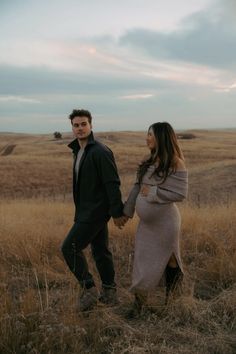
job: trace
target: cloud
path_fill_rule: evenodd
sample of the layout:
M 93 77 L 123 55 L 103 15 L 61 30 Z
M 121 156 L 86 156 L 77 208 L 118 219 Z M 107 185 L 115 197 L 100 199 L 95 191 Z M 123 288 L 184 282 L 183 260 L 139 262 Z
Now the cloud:
M 54 95 L 66 95 L 70 94 L 85 95 L 91 96 L 95 95 L 99 96 L 103 94 L 107 94 L 120 95 L 139 90 L 146 90 L 146 88 L 159 90 L 166 87 L 164 80 L 157 80 L 151 77 L 146 77 L 143 75 L 137 75 L 137 73 L 133 73 L 120 72 L 118 76 L 116 72 L 103 72 L 99 71 L 95 72 L 91 72 L 77 73 L 58 70 L 52 70 L 46 67 L 30 67 L 22 68 L 3 65 L 0 65 L 0 80 L 1 84 L 0 91 L 0 95 L 13 96 L 20 96 L 45 95 L 49 94 Z
M 192 63 L 207 65 L 211 67 L 226 68 L 231 68 L 235 69 L 236 45 L 236 27 L 234 21 L 228 17 L 226 22 L 226 14 L 223 8 L 217 10 L 211 10 L 199 12 L 186 18 L 182 23 L 182 25 L 178 30 L 166 33 L 139 28 L 127 31 L 124 35 L 120 37 L 120 45 L 133 48 L 140 51 L 148 54 L 152 57 L 158 60 L 162 59 L 177 60 Z
M 214 90 L 217 92 L 226 92 L 226 93 L 234 91 L 236 92 L 236 82 L 230 85 L 220 86 L 219 86 Z
M 224 124 L 230 126 L 235 125 L 235 119 L 236 45 L 236 21 L 235 0 L 211 0 L 212 6 L 205 11 L 197 12 L 179 22 L 180 18 L 192 12 L 206 7 L 210 0 L 180 0 L 170 8 L 171 0 L 164 2 L 151 0 L 148 6 L 144 0 L 139 0 L 140 8 L 136 6 L 133 12 L 133 0 L 122 0 L 113 7 L 113 2 L 104 0 L 100 3 L 72 0 L 71 7 L 63 0 L 44 1 L 33 4 L 31 0 L 17 0 L 13 3 L 3 0 L 5 6 L 1 6 L 0 77 L 0 117 L 1 129 L 9 129 L 8 118 L 14 117 L 19 125 L 19 129 L 37 131 L 42 123 L 42 129 L 47 130 L 47 125 L 55 126 L 55 130 L 68 129 L 68 113 L 75 107 L 82 107 L 90 109 L 96 118 L 96 126 L 100 129 L 143 129 L 156 118 L 169 120 L 174 126 L 191 127 L 208 125 L 214 127 Z M 104 7 L 112 16 L 107 16 L 107 11 L 98 13 L 97 9 Z M 87 15 L 92 7 L 88 22 Z M 184 14 L 179 3 L 183 4 Z M 123 13 L 124 7 L 127 11 Z
M 138 55 L 138 50 L 117 47 L 117 43 L 109 37 L 107 43 L 104 37 L 91 39 L 84 45 L 81 39 L 79 42 L 73 41 L 67 42 L 61 41 L 44 44 L 45 53 L 39 49 L 34 56 L 23 49 L 23 53 L 30 58 L 28 64 L 21 60 L 10 65 L 0 64 L 0 94 L 16 96 L 56 94 L 73 94 L 88 95 L 115 94 L 121 96 L 126 96 L 132 94 L 142 94 L 146 91 L 155 94 L 163 90 L 184 86 L 204 86 L 214 88 L 224 85 L 231 85 L 232 75 L 218 68 L 213 68 L 203 65 L 168 59 L 158 59 Z M 13 55 L 14 58 L 20 59 L 18 55 Z M 54 56 L 52 47 L 56 50 Z
M 230 21 L 234 21 L 234 25 L 235 25 L 236 13 L 236 4 L 235 0 L 219 0 L 218 3 L 218 5 L 221 10 L 221 12 L 223 12 L 225 16 L 227 16 Z
M 115 37 L 119 35 L 126 29 L 141 26 L 163 30 L 169 30 L 177 26 L 179 19 L 194 11 L 204 8 L 212 0 L 180 0 L 176 1 L 170 0 L 147 0 L 122 0 L 118 1 L 104 0 L 97 1 L 95 0 L 86 1 L 80 0 L 49 0 L 34 1 L 30 0 L 0 0 L 1 35 L 4 37 L 6 34 L 19 39 L 23 37 L 32 38 L 71 38 L 95 35 L 106 35 L 112 33 Z
M 132 95 L 127 95 L 119 97 L 122 99 L 129 100 L 133 100 L 146 99 L 150 98 L 154 96 L 153 94 L 130 94 Z
M 0 102 L 14 102 L 23 103 L 27 103 L 32 104 L 39 103 L 41 102 L 37 99 L 26 97 L 18 96 L 4 95 L 0 95 Z

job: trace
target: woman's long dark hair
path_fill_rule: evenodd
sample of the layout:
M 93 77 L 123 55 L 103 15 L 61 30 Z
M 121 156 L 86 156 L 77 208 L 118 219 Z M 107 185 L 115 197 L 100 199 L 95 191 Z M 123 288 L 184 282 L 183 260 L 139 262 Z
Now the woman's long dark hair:
M 158 164 L 152 175 L 156 175 L 162 178 L 162 183 L 164 182 L 169 174 L 176 171 L 177 163 L 177 157 L 183 159 L 183 155 L 178 143 L 176 135 L 172 127 L 169 123 L 165 122 L 160 122 L 152 124 L 149 128 L 153 131 L 157 144 L 156 148 L 151 151 L 151 155 L 144 161 L 139 165 L 137 173 L 138 181 L 140 183 L 149 166 L 157 162 Z

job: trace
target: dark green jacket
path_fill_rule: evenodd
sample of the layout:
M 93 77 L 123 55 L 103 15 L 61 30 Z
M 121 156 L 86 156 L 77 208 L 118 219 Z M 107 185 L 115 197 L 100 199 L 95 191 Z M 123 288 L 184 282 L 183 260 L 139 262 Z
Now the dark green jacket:
M 77 138 L 68 145 L 73 151 L 74 158 L 73 175 L 73 194 L 75 206 L 75 221 L 87 222 L 102 221 L 100 220 L 108 221 L 111 216 L 116 218 L 123 215 L 123 204 L 121 199 L 120 184 L 120 180 L 118 174 L 117 169 L 112 151 L 106 146 L 99 142 L 94 140 L 93 133 L 91 133 L 80 162 L 78 178 L 76 183 L 75 168 L 75 164 L 78 152 L 80 148 Z

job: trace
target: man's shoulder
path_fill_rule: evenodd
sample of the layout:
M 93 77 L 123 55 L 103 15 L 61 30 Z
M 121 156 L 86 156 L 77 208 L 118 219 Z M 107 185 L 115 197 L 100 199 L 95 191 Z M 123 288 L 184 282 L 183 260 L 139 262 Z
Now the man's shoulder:
M 112 151 L 108 146 L 97 140 L 94 140 L 94 143 L 91 150 L 95 153 L 100 154 L 112 154 L 113 156 L 113 152 Z

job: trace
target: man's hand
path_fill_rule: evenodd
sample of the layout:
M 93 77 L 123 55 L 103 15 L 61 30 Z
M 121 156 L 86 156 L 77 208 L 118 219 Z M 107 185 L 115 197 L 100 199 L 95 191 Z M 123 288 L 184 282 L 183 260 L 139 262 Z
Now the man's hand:
M 116 226 L 120 229 L 123 229 L 121 228 L 125 225 L 129 218 L 129 217 L 124 215 L 122 216 L 117 218 L 113 218 L 113 221 L 115 225 Z

